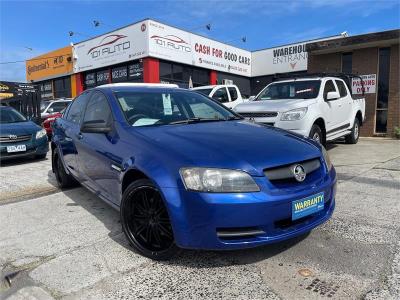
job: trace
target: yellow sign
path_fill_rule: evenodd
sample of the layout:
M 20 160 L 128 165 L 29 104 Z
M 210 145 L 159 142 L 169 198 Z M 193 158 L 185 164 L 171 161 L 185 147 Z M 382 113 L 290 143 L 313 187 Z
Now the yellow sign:
M 73 70 L 72 55 L 72 46 L 68 46 L 45 54 L 26 61 L 26 75 L 27 81 L 36 81 L 56 76 L 60 76 L 64 75 L 71 74 Z

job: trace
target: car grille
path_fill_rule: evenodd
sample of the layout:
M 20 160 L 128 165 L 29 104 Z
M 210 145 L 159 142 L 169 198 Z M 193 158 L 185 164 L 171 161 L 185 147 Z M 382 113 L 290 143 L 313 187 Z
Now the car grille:
M 31 135 L 18 135 L 20 136 L 12 135 L 8 135 L 6 136 L 0 136 L 0 143 L 9 143 L 20 142 L 27 141 L 31 139 Z
M 239 113 L 242 117 L 247 118 L 268 118 L 275 117 L 279 114 L 276 112 L 242 112 L 244 113 Z
M 301 164 L 305 170 L 306 174 L 311 174 L 311 173 L 319 168 L 321 164 L 319 158 L 314 159 L 301 162 L 283 166 L 275 168 L 269 169 L 264 170 L 264 175 L 271 181 L 277 180 L 281 180 L 294 179 L 294 175 L 292 170 L 294 166 L 298 165 L 296 164 Z

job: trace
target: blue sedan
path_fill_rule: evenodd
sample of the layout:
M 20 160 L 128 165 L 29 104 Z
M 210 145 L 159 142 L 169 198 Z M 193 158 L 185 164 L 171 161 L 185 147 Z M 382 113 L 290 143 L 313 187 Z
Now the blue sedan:
M 36 124 L 28 120 L 21 114 L 12 107 L 0 106 L 0 160 L 4 161 L 11 158 L 28 157 L 45 158 L 49 148 L 46 131 Z
M 109 84 L 86 91 L 76 98 L 61 118 L 57 119 L 53 125 L 52 155 L 53 169 L 60 187 L 67 187 L 79 182 L 119 211 L 123 230 L 132 247 L 141 254 L 154 259 L 167 259 L 176 253 L 179 248 L 204 249 L 238 249 L 257 246 L 288 239 L 307 233 L 330 218 L 335 208 L 336 173 L 324 148 L 310 139 L 273 127 L 246 121 L 231 111 L 203 95 L 194 92 L 165 85 Z

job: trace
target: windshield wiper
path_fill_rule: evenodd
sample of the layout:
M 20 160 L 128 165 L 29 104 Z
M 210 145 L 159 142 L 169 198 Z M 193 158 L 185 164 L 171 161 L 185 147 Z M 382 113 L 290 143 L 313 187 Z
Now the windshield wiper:
M 202 118 L 194 117 L 192 118 L 188 118 L 188 119 L 171 122 L 169 123 L 170 125 L 179 124 L 188 124 L 204 122 L 211 122 L 226 121 L 231 119 L 219 118 Z

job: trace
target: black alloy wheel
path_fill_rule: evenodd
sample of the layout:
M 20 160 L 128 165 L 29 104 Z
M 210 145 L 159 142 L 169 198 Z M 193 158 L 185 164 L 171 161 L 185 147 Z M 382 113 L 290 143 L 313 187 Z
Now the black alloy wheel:
M 311 129 L 309 135 L 310 138 L 322 145 L 326 145 L 325 144 L 324 136 L 321 129 L 318 125 L 314 124 Z
M 178 250 L 177 246 L 175 245 L 173 232 L 168 213 L 160 192 L 150 179 L 141 179 L 130 184 L 124 192 L 121 207 L 121 218 L 123 230 L 129 242 L 136 251 L 145 256 L 155 260 L 163 260 L 171 258 Z

